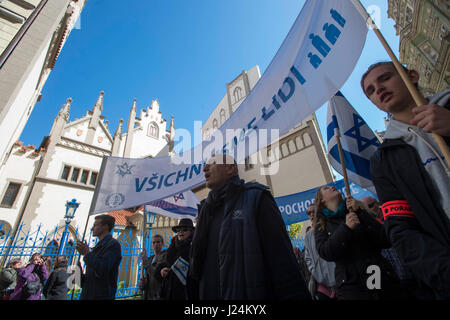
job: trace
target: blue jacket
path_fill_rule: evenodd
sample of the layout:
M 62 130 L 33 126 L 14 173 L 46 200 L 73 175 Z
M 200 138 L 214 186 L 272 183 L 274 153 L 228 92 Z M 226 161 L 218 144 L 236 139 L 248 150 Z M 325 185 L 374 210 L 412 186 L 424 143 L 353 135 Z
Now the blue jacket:
M 84 260 L 86 267 L 86 271 L 82 278 L 82 292 L 79 300 L 114 300 L 117 288 L 117 283 L 120 263 L 122 258 L 121 253 L 121 247 L 118 241 L 112 238 L 113 237 L 109 234 L 99 242 L 89 253 L 84 256 Z

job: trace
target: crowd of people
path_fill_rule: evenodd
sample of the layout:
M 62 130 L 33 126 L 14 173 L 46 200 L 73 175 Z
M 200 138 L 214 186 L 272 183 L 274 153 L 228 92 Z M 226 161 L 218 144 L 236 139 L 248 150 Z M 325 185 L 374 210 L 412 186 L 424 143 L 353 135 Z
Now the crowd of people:
M 199 205 L 195 227 L 191 219 L 182 219 L 173 230 L 176 234 L 167 250 L 162 250 L 165 240 L 159 235 L 152 236 L 151 243 L 154 254 L 149 257 L 144 250 L 141 254 L 144 271 L 139 283 L 145 300 L 390 300 L 406 299 L 427 300 L 450 300 L 450 170 L 431 133 L 441 134 L 448 148 L 450 144 L 450 113 L 449 109 L 450 89 L 428 100 L 428 105 L 418 107 L 391 61 L 372 65 L 362 78 L 361 85 L 366 96 L 381 110 L 392 115 L 383 142 L 371 159 L 371 176 L 379 199 L 370 196 L 357 201 L 348 193 L 345 198 L 335 187 L 326 185 L 319 188 L 307 213 L 312 224 L 305 236 L 305 246 L 302 251 L 292 246 L 278 207 L 268 188 L 258 183 L 241 181 L 235 160 L 227 154 L 214 155 L 206 163 L 203 169 L 209 194 Z M 110 235 L 115 219 L 107 215 L 95 216 L 93 234 L 100 239 L 92 251 L 86 243 L 77 242 L 76 248 L 84 258 L 86 269 L 82 274 L 82 299 L 114 299 L 121 256 L 120 244 Z M 58 256 L 57 267 L 50 276 L 40 254 L 35 254 L 25 268 L 14 258 L 5 270 L 0 283 L 5 293 L 12 299 L 38 299 L 41 294 L 39 285 L 33 290 L 33 283 L 47 281 L 41 292 L 48 298 L 63 298 L 65 292 L 58 287 L 68 278 L 63 271 L 68 259 Z M 417 85 L 419 77 L 417 72 L 405 69 L 410 80 Z

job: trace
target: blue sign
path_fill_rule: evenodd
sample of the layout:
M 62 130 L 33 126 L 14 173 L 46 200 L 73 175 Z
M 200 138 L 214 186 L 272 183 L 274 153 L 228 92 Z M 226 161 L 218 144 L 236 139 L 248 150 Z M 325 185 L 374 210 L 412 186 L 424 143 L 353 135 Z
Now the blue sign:
M 308 220 L 309 219 L 306 213 L 307 209 L 314 201 L 314 197 L 319 187 L 291 195 L 274 198 L 278 206 L 285 224 L 288 225 Z M 352 196 L 356 199 L 359 200 L 366 196 L 377 198 L 377 196 L 371 192 L 360 187 L 353 183 L 349 182 Z M 345 198 L 345 184 L 343 179 L 329 184 L 331 186 L 335 186 L 342 194 Z

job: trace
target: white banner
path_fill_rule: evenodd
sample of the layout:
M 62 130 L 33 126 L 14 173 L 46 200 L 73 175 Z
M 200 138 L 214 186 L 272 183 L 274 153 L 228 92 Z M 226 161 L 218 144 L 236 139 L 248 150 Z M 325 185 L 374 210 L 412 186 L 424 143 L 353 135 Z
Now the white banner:
M 177 194 L 203 184 L 205 179 L 202 171 L 204 163 L 212 154 L 228 152 L 240 163 L 248 156 L 269 145 L 324 104 L 340 89 L 352 72 L 362 51 L 368 30 L 365 22 L 351 0 L 329 0 L 323 1 L 307 0 L 286 38 L 270 64 L 256 85 L 239 107 L 231 116 L 213 135 L 210 141 L 206 141 L 176 158 L 165 157 L 148 159 L 132 159 L 108 157 L 104 159 L 90 212 L 92 214 L 133 207 Z

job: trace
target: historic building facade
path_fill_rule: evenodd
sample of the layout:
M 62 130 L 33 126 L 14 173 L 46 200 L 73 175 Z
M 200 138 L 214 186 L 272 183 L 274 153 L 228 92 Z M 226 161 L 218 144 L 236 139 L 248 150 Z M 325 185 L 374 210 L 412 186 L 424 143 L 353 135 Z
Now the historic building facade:
M 450 37 L 450 5 L 449 1 L 443 0 L 388 0 L 388 16 L 396 22 L 395 27 L 397 33 L 400 37 L 400 61 L 405 64 L 410 68 L 417 70 L 420 74 L 420 78 L 419 85 L 424 95 L 429 96 L 446 89 L 450 88 L 450 51 L 449 47 Z
M 0 7 L 0 137 L 0 171 L 2 170 L 9 155 L 14 149 L 13 145 L 18 140 L 35 105 L 41 99 L 41 91 L 70 33 L 77 21 L 85 4 L 86 0 L 0 0 Z
M 20 142 L 15 143 L 0 175 L 0 222 L 4 222 L 4 232 L 22 223 L 32 229 L 40 225 L 42 229 L 49 230 L 59 225 L 62 231 L 64 225 L 65 202 L 74 198 L 81 203 L 70 226 L 72 234 L 78 227 L 78 236 L 83 233 L 103 157 L 108 156 L 143 158 L 167 156 L 169 152 L 168 138 L 174 135 L 175 130 L 173 116 L 169 124 L 161 115 L 158 100 L 153 100 L 150 106 L 138 112 L 136 99 L 132 104 L 129 115 L 128 124 L 125 133 L 122 118 L 119 122 L 113 134 L 109 131 L 108 122 L 103 115 L 104 93 L 101 92 L 94 106 L 82 118 L 69 121 L 69 114 L 73 99 L 68 98 L 55 119 L 50 134 L 44 138 L 39 148 L 32 146 L 25 146 Z M 110 214 L 116 217 L 118 228 L 130 227 L 142 230 L 136 215 L 143 217 L 142 208 L 137 208 Z M 176 220 L 159 217 L 154 227 L 159 227 L 161 232 L 170 230 L 170 227 L 176 224 Z M 93 224 L 94 219 L 90 219 L 89 226 Z

